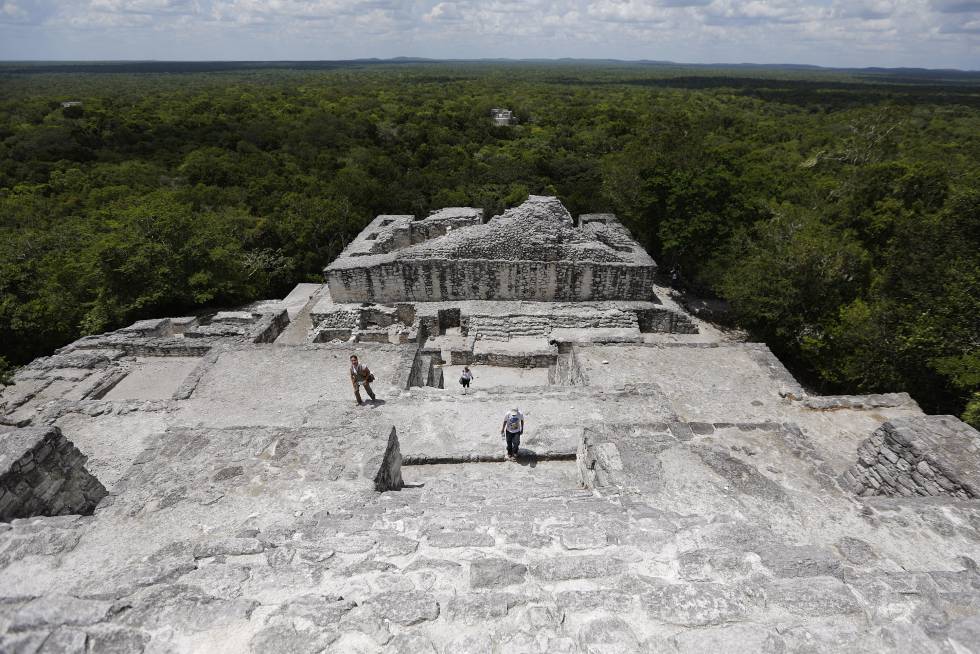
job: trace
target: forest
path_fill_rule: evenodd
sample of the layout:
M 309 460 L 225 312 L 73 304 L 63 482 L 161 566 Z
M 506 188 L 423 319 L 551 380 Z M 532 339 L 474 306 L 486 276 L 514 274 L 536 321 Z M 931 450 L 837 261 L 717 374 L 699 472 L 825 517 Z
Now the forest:
M 980 428 L 980 74 L 687 67 L 614 63 L 416 62 L 299 66 L 151 67 L 0 65 L 0 376 L 85 334 L 114 329 L 141 318 L 199 312 L 285 294 L 296 282 L 320 280 L 321 271 L 376 213 L 423 214 L 442 206 L 479 206 L 494 214 L 532 194 L 557 194 L 573 214 L 608 211 L 619 215 L 665 270 L 677 266 L 688 291 L 728 301 L 731 321 L 771 347 L 807 386 L 821 393 L 908 391 L 928 413 L 953 413 Z M 516 111 L 517 125 L 493 127 L 488 110 L 499 105 Z

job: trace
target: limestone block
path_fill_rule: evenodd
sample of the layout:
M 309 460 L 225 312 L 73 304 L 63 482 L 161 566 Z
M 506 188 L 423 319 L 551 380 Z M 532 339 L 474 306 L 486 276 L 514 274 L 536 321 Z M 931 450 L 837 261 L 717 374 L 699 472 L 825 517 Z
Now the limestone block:
M 418 591 L 390 591 L 370 597 L 365 603 L 370 607 L 381 617 L 402 626 L 409 626 L 436 619 L 440 612 L 440 606 L 432 595 Z
M 679 654 L 700 654 L 708 652 L 724 652 L 728 654 L 775 654 L 786 651 L 784 641 L 775 630 L 755 625 L 733 625 L 722 627 L 712 627 L 684 632 L 672 638 Z
M 493 547 L 495 544 L 495 539 L 490 534 L 472 531 L 438 531 L 440 532 L 429 533 L 427 541 L 429 546 L 439 548 L 478 547 Z
M 829 616 L 861 613 L 860 604 L 847 586 L 837 579 L 828 577 L 814 577 L 806 579 L 782 579 L 774 581 L 766 588 L 766 597 L 769 604 L 784 609 L 793 614 L 804 616 Z
M 485 592 L 457 595 L 448 605 L 446 613 L 450 620 L 472 624 L 477 624 L 492 620 L 496 620 L 505 617 L 509 610 L 523 601 L 518 595 L 512 593 L 498 592 Z
M 583 651 L 593 652 L 637 652 L 639 641 L 628 623 L 617 617 L 602 617 L 591 620 L 581 628 L 578 635 L 579 643 Z
M 60 625 L 85 625 L 98 622 L 106 618 L 112 606 L 111 602 L 94 600 L 86 600 L 64 595 L 51 595 L 35 599 L 25 605 L 13 615 L 11 629 L 17 631 Z
M 529 567 L 532 576 L 545 581 L 562 581 L 574 579 L 582 579 L 612 576 L 623 573 L 625 569 L 625 562 L 617 558 L 606 556 L 578 555 L 580 556 L 560 556 L 536 562 Z
M 629 613 L 634 601 L 634 595 L 616 590 L 588 590 L 586 591 L 566 591 L 558 593 L 556 597 L 557 606 L 564 612 L 585 612 L 599 610 L 611 611 L 618 614 Z
M 841 574 L 842 562 L 826 550 L 810 546 L 800 546 L 772 545 L 762 549 L 759 553 L 762 564 L 767 568 L 777 577 L 800 577 L 837 576 Z
M 488 634 L 479 634 L 462 636 L 454 640 L 443 650 L 445 654 L 492 654 L 493 650 L 493 641 Z
M 212 323 L 250 323 L 256 321 L 256 315 L 248 311 L 222 311 L 215 314 L 211 320 Z
M 397 634 L 387 645 L 385 651 L 394 654 L 437 654 L 435 647 L 430 639 L 422 633 L 416 632 Z
M 698 627 L 723 624 L 743 620 L 756 603 L 754 598 L 739 587 L 728 584 L 706 583 L 687 583 L 685 584 L 670 584 L 644 594 L 641 598 L 641 605 L 657 619 L 673 624 Z
M 470 564 L 470 588 L 492 588 L 503 587 L 523 583 L 527 572 L 527 566 L 507 559 L 497 558 L 474 559 Z
M 225 555 L 235 556 L 261 553 L 264 549 L 264 544 L 256 538 L 226 538 L 222 539 L 206 541 L 195 546 L 193 553 L 195 559 L 206 558 Z
M 121 622 L 129 626 L 151 630 L 166 628 L 194 631 L 202 631 L 221 626 L 226 626 L 246 621 L 259 603 L 253 600 L 239 598 L 235 599 L 220 598 L 192 586 L 180 584 L 164 584 L 151 587 L 142 591 L 133 599 L 131 608 L 123 614 Z

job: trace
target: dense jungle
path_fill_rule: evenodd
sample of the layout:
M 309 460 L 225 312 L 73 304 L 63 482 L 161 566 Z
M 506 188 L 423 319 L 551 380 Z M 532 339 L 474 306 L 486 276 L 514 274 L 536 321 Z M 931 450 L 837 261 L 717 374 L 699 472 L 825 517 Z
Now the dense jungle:
M 608 211 L 619 215 L 665 270 L 677 267 L 687 291 L 728 301 L 731 321 L 769 345 L 808 386 L 823 393 L 909 391 L 927 412 L 952 413 L 980 426 L 980 73 L 745 67 L 715 68 L 605 62 L 405 62 L 291 65 L 97 64 L 0 64 L 0 376 L 83 335 L 114 329 L 141 318 L 192 313 L 283 295 L 299 281 L 318 281 L 322 270 L 376 213 L 421 214 L 445 206 L 479 206 L 494 214 L 532 194 L 557 194 L 573 214 Z M 511 127 L 494 127 L 490 107 L 511 107 L 519 120 Z

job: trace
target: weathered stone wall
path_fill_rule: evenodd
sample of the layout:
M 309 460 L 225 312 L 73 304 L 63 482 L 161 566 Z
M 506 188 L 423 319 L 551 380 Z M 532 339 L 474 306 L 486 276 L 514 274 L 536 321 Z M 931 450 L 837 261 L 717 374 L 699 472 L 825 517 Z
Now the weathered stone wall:
M 334 328 L 323 326 L 316 327 L 311 337 L 312 343 L 324 343 L 336 340 L 346 341 L 350 339 L 352 334 L 352 329 Z
M 504 367 L 531 368 L 547 368 L 556 364 L 557 354 L 489 351 L 482 352 L 475 351 L 465 365 L 477 364 Z
M 279 335 L 288 325 L 290 321 L 287 310 L 284 308 L 273 313 L 264 314 L 257 323 L 255 330 L 256 335 L 252 342 L 256 343 L 273 343 Z
M 591 314 L 571 313 L 557 313 L 550 315 L 472 315 L 467 318 L 464 334 L 478 334 L 483 338 L 501 340 L 508 340 L 513 337 L 528 336 L 547 336 L 553 329 L 594 329 L 598 328 L 617 329 L 638 329 L 637 312 L 625 310 L 608 310 Z
M 379 305 L 374 305 L 360 308 L 360 327 L 363 328 L 373 325 L 380 327 L 387 327 L 400 322 L 398 316 L 398 309 L 391 307 L 387 307 Z
M 409 240 L 412 245 L 445 235 L 449 230 L 482 223 L 483 210 L 475 208 L 451 207 L 436 211 L 424 219 L 409 223 Z
M 391 342 L 391 336 L 389 333 L 388 329 L 366 329 L 364 330 L 360 330 L 356 333 L 355 340 L 356 342 L 367 343 L 387 343 Z
M 550 368 L 556 365 L 558 356 L 557 346 L 530 339 L 516 339 L 512 341 L 476 340 L 475 335 L 469 335 L 465 350 L 451 350 L 451 365 L 471 365 L 476 364 L 503 367 L 534 368 Z
M 331 303 L 322 303 L 313 308 L 310 315 L 311 320 L 314 325 L 327 328 L 352 330 L 361 327 L 361 308 L 357 305 L 338 305 Z
M 640 331 L 644 333 L 671 333 L 694 334 L 698 333 L 698 329 L 694 322 L 686 315 L 664 308 L 652 308 L 648 309 L 637 309 L 635 312 Z
M 6 522 L 18 518 L 72 514 L 90 515 L 107 492 L 101 483 L 84 468 L 86 457 L 69 441 L 65 438 L 57 427 L 15 429 L 0 433 L 0 521 Z
M 854 492 L 864 496 L 880 495 L 893 496 L 950 496 L 962 499 L 980 498 L 980 433 L 952 416 L 919 416 L 886 422 L 858 447 L 859 461 L 842 475 L 841 481 Z
M 115 346 L 129 356 L 160 357 L 196 357 L 203 356 L 209 352 L 212 346 L 211 342 L 198 343 L 193 341 L 177 341 L 173 339 L 162 339 L 158 342 L 148 341 L 136 341 L 129 343 L 114 343 Z
M 651 300 L 656 266 L 593 262 L 428 259 L 388 261 L 369 266 L 351 267 L 332 266 L 325 271 L 325 278 L 334 301 L 338 303 L 376 302 L 389 303 L 410 301 L 423 302 L 473 299 L 488 300 L 581 301 L 615 299 L 626 300 Z

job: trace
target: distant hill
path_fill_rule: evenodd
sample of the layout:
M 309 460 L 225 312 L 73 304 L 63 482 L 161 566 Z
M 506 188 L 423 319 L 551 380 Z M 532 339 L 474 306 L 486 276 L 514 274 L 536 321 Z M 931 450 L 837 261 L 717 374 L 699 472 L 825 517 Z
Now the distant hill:
M 347 60 L 287 61 L 14 61 L 0 62 L 0 74 L 77 73 L 101 73 L 114 74 L 153 73 L 170 74 L 257 70 L 326 70 L 352 67 L 406 65 L 487 65 L 617 67 L 640 68 L 665 72 L 693 74 L 708 71 L 713 75 L 728 73 L 743 76 L 748 73 L 844 75 L 856 79 L 876 82 L 930 84 L 980 84 L 980 71 L 945 69 L 866 67 L 868 68 L 838 68 L 799 64 L 718 63 L 699 64 L 654 60 L 583 59 L 570 58 L 550 59 L 433 59 L 413 57 L 397 57 L 388 59 L 371 58 Z

